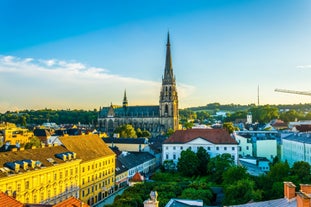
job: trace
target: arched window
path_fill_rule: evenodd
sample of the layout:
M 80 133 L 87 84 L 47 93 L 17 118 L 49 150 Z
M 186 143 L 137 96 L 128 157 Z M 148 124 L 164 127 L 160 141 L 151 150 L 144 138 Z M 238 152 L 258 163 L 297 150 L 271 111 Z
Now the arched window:
M 168 105 L 166 103 L 165 108 L 165 114 L 168 114 Z

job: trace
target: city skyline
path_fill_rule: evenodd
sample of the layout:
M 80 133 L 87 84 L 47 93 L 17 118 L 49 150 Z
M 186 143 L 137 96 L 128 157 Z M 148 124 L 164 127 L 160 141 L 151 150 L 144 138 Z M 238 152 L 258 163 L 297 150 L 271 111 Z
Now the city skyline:
M 0 111 L 49 108 L 56 109 L 92 109 L 115 104 L 122 104 L 124 89 L 130 105 L 158 105 L 161 86 L 161 79 L 165 64 L 165 48 L 167 33 L 170 31 L 173 68 L 176 79 L 180 108 L 205 105 L 214 102 L 225 104 L 257 104 L 257 90 L 259 85 L 259 94 L 260 104 L 281 104 L 310 103 L 311 97 L 273 92 L 275 88 L 281 88 L 300 91 L 310 91 L 309 78 L 311 74 L 311 2 L 306 0 L 275 0 L 271 1 L 255 0 L 219 0 L 199 1 L 190 4 L 186 1 L 120 1 L 112 3 L 107 1 L 53 1 L 49 2 L 29 1 L 0 1 L 0 26 L 3 30 L 0 34 Z

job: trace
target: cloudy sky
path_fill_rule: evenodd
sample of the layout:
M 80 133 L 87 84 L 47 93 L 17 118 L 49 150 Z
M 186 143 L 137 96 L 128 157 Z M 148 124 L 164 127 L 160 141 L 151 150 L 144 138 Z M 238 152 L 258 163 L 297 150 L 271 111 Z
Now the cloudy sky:
M 311 0 L 217 0 L 187 1 L 181 0 L 133 1 L 109 1 L 55 0 L 51 1 L 33 0 L 28 1 L 18 0 L 1 0 L 0 8 L 0 111 L 49 108 L 56 109 L 93 109 L 112 104 L 121 104 L 125 88 L 130 105 L 157 105 L 161 86 L 161 78 L 164 70 L 166 35 L 170 31 L 174 73 L 177 81 L 180 108 L 205 105 L 212 102 L 242 104 L 257 103 L 257 89 L 259 85 L 260 104 L 311 103 L 311 97 L 299 95 L 280 93 L 273 91 L 277 88 L 301 91 L 311 91 Z

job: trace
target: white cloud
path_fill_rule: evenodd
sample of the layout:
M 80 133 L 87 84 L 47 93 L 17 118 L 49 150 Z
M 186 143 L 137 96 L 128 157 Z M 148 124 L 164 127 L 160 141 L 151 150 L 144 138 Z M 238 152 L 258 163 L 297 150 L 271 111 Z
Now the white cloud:
M 311 69 L 311 65 L 298 65 L 300 66 L 296 66 L 296 68 L 301 69 Z
M 22 58 L 11 56 L 0 56 L 0 88 L 6 88 L 5 92 L 1 94 L 0 99 L 6 103 L 0 110 L 4 111 L 12 109 L 12 106 L 22 109 L 39 108 L 54 108 L 57 106 L 59 108 L 96 108 L 112 102 L 116 104 L 121 104 L 125 88 L 127 91 L 129 102 L 135 104 L 152 104 L 157 105 L 161 84 L 159 82 L 140 79 L 132 77 L 125 77 L 112 73 L 107 69 L 89 66 L 85 64 L 75 61 L 68 61 L 53 59 L 43 60 L 39 60 L 31 58 Z M 195 91 L 195 87 L 178 83 L 178 93 L 180 98 L 187 97 Z

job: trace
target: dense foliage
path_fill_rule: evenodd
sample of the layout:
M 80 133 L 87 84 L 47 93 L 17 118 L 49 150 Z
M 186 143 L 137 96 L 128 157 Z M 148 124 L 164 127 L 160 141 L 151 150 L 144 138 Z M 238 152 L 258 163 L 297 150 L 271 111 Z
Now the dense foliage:
M 40 110 L 27 110 L 16 112 L 7 112 L 0 115 L 0 122 L 7 122 L 14 123 L 21 126 L 32 125 L 38 125 L 42 124 L 46 122 L 53 122 L 57 124 L 89 124 L 96 125 L 97 123 L 98 112 L 94 109 L 93 111 L 77 110 L 59 110 L 45 109 Z
M 159 206 L 164 207 L 168 201 L 172 198 L 198 199 L 202 199 L 205 205 L 210 205 L 213 197 L 213 194 L 209 187 L 206 183 L 206 181 L 199 178 L 191 178 L 183 177 L 176 173 L 165 173 L 157 172 L 152 178 L 154 182 L 146 182 L 142 184 L 138 184 L 125 190 L 123 194 L 116 197 L 112 205 L 105 205 L 108 207 L 143 207 L 143 201 L 144 201 L 150 198 L 149 195 L 151 191 L 157 191 L 158 195 Z

